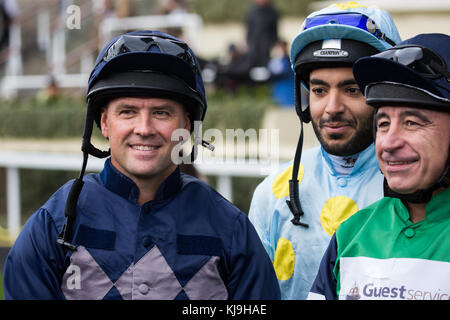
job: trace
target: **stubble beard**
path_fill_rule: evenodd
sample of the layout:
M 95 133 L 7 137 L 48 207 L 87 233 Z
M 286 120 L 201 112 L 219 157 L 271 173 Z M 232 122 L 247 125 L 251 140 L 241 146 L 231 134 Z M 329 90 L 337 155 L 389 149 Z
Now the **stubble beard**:
M 338 143 L 344 136 L 341 134 L 331 134 L 328 139 L 324 138 L 320 130 L 322 122 L 318 124 L 313 119 L 312 122 L 313 129 L 321 145 L 327 153 L 338 156 L 348 156 L 353 155 L 367 148 L 371 144 L 373 143 L 373 124 L 374 114 L 372 113 L 367 118 L 363 119 L 359 122 L 359 128 L 349 140 L 345 143 Z M 332 118 L 328 119 L 328 121 L 338 121 L 342 122 L 342 117 L 338 115 Z

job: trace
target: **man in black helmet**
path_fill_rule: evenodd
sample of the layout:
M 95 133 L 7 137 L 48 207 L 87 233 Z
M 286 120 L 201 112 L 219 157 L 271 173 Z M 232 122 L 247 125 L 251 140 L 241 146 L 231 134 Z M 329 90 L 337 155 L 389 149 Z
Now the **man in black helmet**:
M 360 59 L 354 65 L 355 78 L 365 94 L 368 104 L 376 109 L 375 122 L 375 134 L 376 152 L 380 168 L 385 178 L 384 189 L 385 197 L 355 214 L 342 224 L 335 233 L 322 260 L 319 272 L 309 295 L 310 299 L 359 299 L 448 300 L 450 296 L 450 160 L 450 36 L 442 34 L 421 34 L 405 41 L 377 55 Z
M 280 295 L 273 267 L 255 231 L 246 216 L 202 181 L 181 173 L 178 165 L 181 160 L 191 160 L 196 155 L 183 155 L 174 151 L 181 135 L 176 131 L 193 132 L 196 145 L 200 141 L 193 122 L 203 120 L 206 110 L 206 99 L 198 62 L 190 48 L 182 41 L 158 31 L 138 31 L 116 37 L 101 52 L 89 79 L 87 111 L 82 148 L 84 159 L 80 177 L 59 189 L 27 222 L 9 254 L 5 265 L 4 282 L 6 299 L 164 299 L 278 299 Z M 100 151 L 90 141 L 94 123 L 100 127 L 102 133 L 109 141 L 111 151 Z M 89 155 L 108 158 L 100 174 L 83 175 Z

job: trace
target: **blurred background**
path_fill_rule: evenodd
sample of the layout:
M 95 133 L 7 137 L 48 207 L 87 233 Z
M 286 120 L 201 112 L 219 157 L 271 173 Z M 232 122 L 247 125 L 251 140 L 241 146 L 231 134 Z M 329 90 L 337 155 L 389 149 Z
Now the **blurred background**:
M 206 161 L 184 169 L 208 182 L 247 214 L 254 188 L 271 171 L 267 169 L 267 158 L 280 164 L 293 158 L 299 132 L 299 124 L 293 105 L 293 75 L 289 65 L 289 51 L 290 43 L 307 14 L 335 2 L 306 0 L 56 0 L 1 0 L 0 8 L 0 261 L 30 215 L 44 203 L 52 193 L 68 180 L 76 177 L 81 165 L 81 137 L 84 120 L 86 83 L 99 50 L 117 34 L 140 29 L 158 29 L 179 37 L 188 42 L 199 58 L 207 90 L 208 109 L 202 131 L 218 127 L 225 138 L 227 129 L 257 130 L 258 141 L 250 139 L 236 140 L 233 147 L 219 145 L 215 152 L 203 151 L 204 158 L 229 159 L 233 161 L 219 165 Z M 357 1 L 365 5 L 376 5 L 391 12 L 403 39 L 422 33 L 435 32 L 450 33 L 450 0 L 391 0 Z M 317 142 L 310 127 L 305 126 L 305 149 L 315 146 Z M 91 158 L 89 170 L 94 173 L 102 168 L 102 162 Z M 108 148 L 106 142 L 97 130 L 94 134 L 95 144 Z M 268 152 L 251 153 L 253 144 L 261 148 L 261 140 L 268 148 Z M 244 151 L 237 157 L 235 152 L 241 144 Z M 269 136 L 262 137 L 260 129 L 267 129 Z

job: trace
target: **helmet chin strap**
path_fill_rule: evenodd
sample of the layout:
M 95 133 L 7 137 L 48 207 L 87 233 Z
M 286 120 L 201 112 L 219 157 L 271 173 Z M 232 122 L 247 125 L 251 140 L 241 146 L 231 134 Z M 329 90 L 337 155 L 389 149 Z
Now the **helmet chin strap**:
M 191 151 L 191 153 L 185 156 L 183 154 L 183 150 L 180 150 L 181 163 L 185 163 L 190 164 L 195 162 L 197 158 L 198 152 L 198 147 L 199 145 L 213 152 L 215 148 L 214 145 L 202 139 L 200 134 L 199 132 L 201 127 L 201 123 L 200 121 L 200 125 L 195 124 L 194 127 L 192 134 L 193 134 L 193 143 Z M 183 144 L 188 140 L 183 140 L 185 141 L 181 141 L 182 145 Z M 198 120 L 194 122 L 198 123 Z
M 301 158 L 303 143 L 303 123 L 304 122 L 300 121 L 301 127 L 300 137 L 298 142 L 293 165 L 293 170 L 291 180 L 289 180 L 289 200 L 285 200 L 288 206 L 294 217 L 290 220 L 293 224 L 299 226 L 308 227 L 308 224 L 300 221 L 300 218 L 304 213 L 299 200 L 299 192 L 298 187 L 299 183 L 298 179 L 298 175 Z
M 87 109 L 86 117 L 83 135 L 82 144 L 81 150 L 85 153 L 92 155 L 98 158 L 107 158 L 110 154 L 110 150 L 106 151 L 100 150 L 92 145 L 91 140 L 92 132 L 94 124 L 94 107 L 93 103 L 88 102 Z
M 88 104 L 84 129 L 81 149 L 83 152 L 83 164 L 78 178 L 74 180 L 68 195 L 65 208 L 65 213 L 66 221 L 58 237 L 57 242 L 63 247 L 72 251 L 76 250 L 76 246 L 72 242 L 72 229 L 76 218 L 77 212 L 76 213 L 78 199 L 84 185 L 83 177 L 87 166 L 88 158 L 89 154 L 99 158 L 105 158 L 110 155 L 110 151 L 102 151 L 93 146 L 91 142 L 91 137 L 94 123 L 93 106 L 88 101 Z
M 292 178 L 289 181 L 289 199 L 285 201 L 294 217 L 290 220 L 295 226 L 310 227 L 305 223 L 300 221 L 300 219 L 304 214 L 299 198 L 299 186 L 298 175 L 302 152 L 303 144 L 303 124 L 310 122 L 309 103 L 309 93 L 301 84 L 301 79 L 297 72 L 295 72 L 295 103 L 296 111 L 300 121 L 300 133 L 293 164 Z

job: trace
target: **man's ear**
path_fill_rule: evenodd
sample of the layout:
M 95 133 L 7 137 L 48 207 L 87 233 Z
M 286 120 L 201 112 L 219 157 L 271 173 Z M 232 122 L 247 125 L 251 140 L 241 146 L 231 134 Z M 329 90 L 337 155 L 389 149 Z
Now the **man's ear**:
M 185 124 L 184 129 L 188 130 L 189 132 L 191 128 L 191 127 L 193 124 L 191 123 L 190 114 L 187 112 L 185 112 Z
M 108 134 L 107 117 L 107 109 L 106 107 L 102 107 L 101 110 L 100 122 L 101 130 L 102 135 L 107 139 L 108 139 Z

